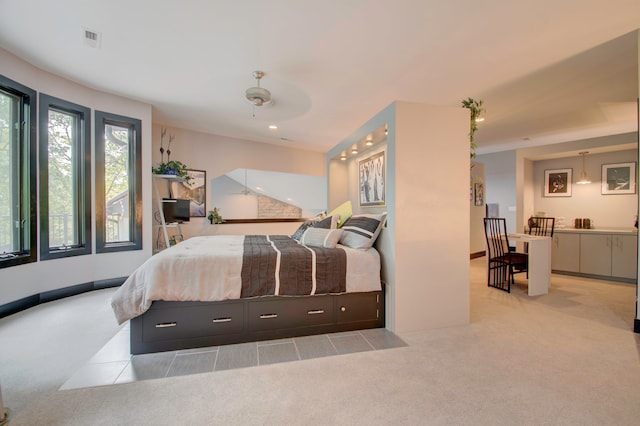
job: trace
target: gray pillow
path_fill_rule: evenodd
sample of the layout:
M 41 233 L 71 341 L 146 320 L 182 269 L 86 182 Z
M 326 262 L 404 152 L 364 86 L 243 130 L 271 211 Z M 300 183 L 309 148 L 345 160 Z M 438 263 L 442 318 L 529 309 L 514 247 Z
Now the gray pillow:
M 330 229 L 336 229 L 339 221 L 340 217 L 339 215 L 332 215 L 334 216 L 329 216 L 321 220 L 315 222 L 313 226 L 313 227 L 317 228 Z
M 340 239 L 343 234 L 343 229 L 328 229 L 312 227 L 307 229 L 304 233 L 300 241 L 301 244 L 312 247 L 331 248 L 335 248 Z
M 299 242 L 304 233 L 308 228 L 313 227 L 313 221 L 305 221 L 295 232 L 291 237 Z
M 345 222 L 341 228 L 344 232 L 340 240 L 340 244 L 344 245 L 351 248 L 360 249 L 367 249 L 373 246 L 380 232 L 386 218 L 386 212 L 379 214 L 367 214 L 355 215 L 351 217 Z

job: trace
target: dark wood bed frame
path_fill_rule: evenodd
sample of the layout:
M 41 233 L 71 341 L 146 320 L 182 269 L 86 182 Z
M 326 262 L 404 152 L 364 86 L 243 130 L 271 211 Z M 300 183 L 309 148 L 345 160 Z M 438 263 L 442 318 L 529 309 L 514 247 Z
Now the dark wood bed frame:
M 155 301 L 148 311 L 130 321 L 131 354 L 137 354 L 248 342 L 363 329 L 385 327 L 384 286 L 382 291 L 308 296 L 271 296 L 213 302 L 183 302 Z

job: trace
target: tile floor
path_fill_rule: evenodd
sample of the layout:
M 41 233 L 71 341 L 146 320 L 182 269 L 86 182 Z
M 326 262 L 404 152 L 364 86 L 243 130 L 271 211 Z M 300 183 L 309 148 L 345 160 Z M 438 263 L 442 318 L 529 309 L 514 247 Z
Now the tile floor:
M 345 354 L 407 346 L 405 342 L 391 332 L 383 328 L 266 341 L 137 355 L 131 355 L 129 351 L 129 327 L 128 322 L 113 338 L 80 369 L 59 388 L 63 390 L 125 383 L 137 381 L 247 367 Z

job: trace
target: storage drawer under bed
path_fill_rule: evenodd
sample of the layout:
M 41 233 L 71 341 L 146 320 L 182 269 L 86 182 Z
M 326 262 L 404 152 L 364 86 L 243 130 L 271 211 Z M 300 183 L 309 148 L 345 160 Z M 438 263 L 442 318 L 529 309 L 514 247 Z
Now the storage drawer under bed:
M 341 324 L 352 322 L 357 322 L 369 320 L 379 320 L 383 313 L 384 307 L 380 301 L 380 294 L 375 292 L 368 293 L 353 293 L 345 294 L 335 298 L 335 319 L 336 323 Z
M 162 309 L 149 309 L 143 317 L 143 341 L 154 341 L 168 339 L 197 337 L 218 334 L 225 334 L 242 332 L 243 328 L 244 314 L 243 303 L 227 303 L 214 306 L 200 304 L 196 302 L 194 306 L 177 308 L 166 307 Z
M 273 300 L 248 301 L 248 329 L 251 331 L 269 330 L 279 328 L 292 328 L 328 324 L 333 323 L 333 298 L 329 295 L 319 295 L 302 299 L 296 299 L 292 297 L 284 297 Z

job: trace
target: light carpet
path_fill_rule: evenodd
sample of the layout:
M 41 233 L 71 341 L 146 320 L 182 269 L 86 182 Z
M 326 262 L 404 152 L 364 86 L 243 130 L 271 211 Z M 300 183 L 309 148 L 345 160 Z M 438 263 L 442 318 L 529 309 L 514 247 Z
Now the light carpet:
M 635 285 L 554 275 L 549 295 L 531 298 L 526 295 L 526 280 L 517 285 L 510 294 L 486 287 L 483 258 L 471 262 L 471 325 L 399 335 L 410 345 L 406 347 L 309 360 L 101 387 L 62 391 L 53 389 L 36 391 L 26 403 L 16 401 L 16 390 L 3 384 L 4 401 L 13 411 L 11 425 L 192 424 L 377 424 L 570 425 L 636 425 L 640 417 L 637 390 L 640 385 L 640 337 L 631 331 L 635 305 Z M 0 378 L 11 376 L 10 382 L 16 385 L 15 377 L 26 373 L 9 371 L 1 350 Z M 18 369 L 34 362 L 27 353 Z M 45 347 L 39 363 L 47 363 Z M 0 339 L 4 324 L 0 321 Z M 75 303 L 70 299 L 59 304 Z

